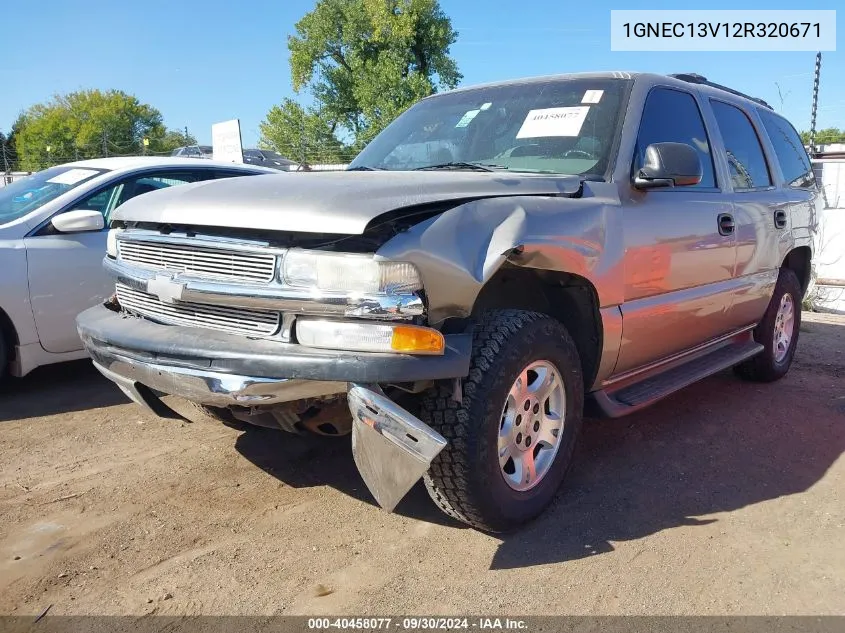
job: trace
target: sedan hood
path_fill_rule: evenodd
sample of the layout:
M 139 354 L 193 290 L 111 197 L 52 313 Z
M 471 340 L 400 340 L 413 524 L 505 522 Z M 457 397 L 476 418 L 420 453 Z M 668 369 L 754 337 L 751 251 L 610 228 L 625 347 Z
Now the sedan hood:
M 369 222 L 384 213 L 398 209 L 427 204 L 489 197 L 550 195 L 572 197 L 580 191 L 580 179 L 575 176 L 556 176 L 490 172 L 438 171 L 404 172 L 376 171 L 370 172 L 336 171 L 238 177 L 168 188 L 131 199 L 112 214 L 114 220 L 184 225 L 259 229 L 273 231 L 345 234 L 363 234 Z

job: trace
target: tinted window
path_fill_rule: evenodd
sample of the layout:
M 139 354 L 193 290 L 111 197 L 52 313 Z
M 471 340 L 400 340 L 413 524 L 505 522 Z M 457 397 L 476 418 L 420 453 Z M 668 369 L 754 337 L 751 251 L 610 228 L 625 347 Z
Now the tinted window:
M 116 199 L 112 201 L 112 208 L 108 211 L 109 213 L 130 199 L 150 192 L 169 187 L 198 181 L 205 179 L 197 172 L 162 172 L 137 176 L 123 181 L 123 187 Z
M 257 175 L 261 175 L 265 172 L 253 172 L 245 170 L 229 171 L 219 170 L 213 171 L 213 178 L 218 179 Z
M 815 184 L 810 160 L 798 134 L 789 122 L 769 111 L 759 110 L 759 114 L 768 135 L 772 143 L 786 182 L 790 187 L 811 187 Z
M 110 204 L 114 195 L 122 186 L 122 184 L 116 184 L 86 198 L 75 204 L 71 210 L 90 210 L 97 211 L 103 215 L 107 221 L 110 210 Z
M 725 145 L 732 182 L 735 189 L 745 189 L 771 186 L 771 181 L 764 155 L 759 139 L 747 115 L 738 108 L 719 101 L 710 101 Z
M 688 144 L 698 151 L 702 167 L 703 178 L 697 187 L 715 187 L 714 168 L 707 135 L 701 115 L 695 99 L 688 93 L 666 88 L 655 88 L 648 94 L 639 131 L 634 162 L 635 173 L 642 165 L 646 148 L 651 144 L 661 142 L 675 142 Z

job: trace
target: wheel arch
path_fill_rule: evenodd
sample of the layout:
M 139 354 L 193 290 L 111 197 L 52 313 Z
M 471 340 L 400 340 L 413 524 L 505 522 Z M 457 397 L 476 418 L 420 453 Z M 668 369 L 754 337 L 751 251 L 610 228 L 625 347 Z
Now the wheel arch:
M 781 268 L 786 268 L 792 270 L 798 278 L 802 290 L 802 294 L 806 295 L 808 289 L 811 281 L 812 265 L 812 256 L 810 246 L 797 246 L 788 253 L 781 264 Z
M 6 362 L 11 361 L 14 357 L 16 347 L 19 343 L 19 339 L 17 331 L 11 319 L 1 306 L 0 308 L 0 339 L 6 346 Z M 0 368 L 0 374 L 2 374 L 4 368 Z
M 585 386 L 592 384 L 598 372 L 603 341 L 603 330 L 597 290 L 591 282 L 582 276 L 567 272 L 523 267 L 505 262 L 484 285 L 477 296 L 472 308 L 472 316 L 475 317 L 486 311 L 496 309 L 515 309 L 540 312 L 549 315 L 561 322 L 573 338 L 580 358 Z

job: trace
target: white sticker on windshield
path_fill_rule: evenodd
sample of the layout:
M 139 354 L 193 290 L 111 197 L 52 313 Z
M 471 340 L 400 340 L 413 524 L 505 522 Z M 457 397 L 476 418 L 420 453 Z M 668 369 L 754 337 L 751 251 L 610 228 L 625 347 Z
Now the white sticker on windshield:
M 553 137 L 571 137 L 578 136 L 583 123 L 589 111 L 589 106 L 575 106 L 530 110 L 515 138 Z
M 492 103 L 490 102 L 486 102 L 488 103 L 484 103 L 480 108 L 481 111 L 484 111 L 488 109 L 492 106 Z
M 584 95 L 582 99 L 582 103 L 591 103 L 589 104 L 599 103 L 603 95 L 603 90 L 587 90 Z
M 47 180 L 46 182 L 58 184 L 73 185 L 98 174 L 98 171 L 76 168 L 78 169 L 71 169 Z
M 467 127 L 472 120 L 478 115 L 481 110 L 476 108 L 475 110 L 471 110 L 465 113 L 455 126 L 456 128 L 460 128 Z

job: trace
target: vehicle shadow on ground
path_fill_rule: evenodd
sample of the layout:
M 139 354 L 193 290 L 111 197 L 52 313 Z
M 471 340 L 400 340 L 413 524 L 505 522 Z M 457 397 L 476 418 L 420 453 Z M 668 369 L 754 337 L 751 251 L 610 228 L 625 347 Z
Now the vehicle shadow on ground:
M 362 502 L 377 507 L 376 503 L 361 477 L 352 457 L 350 436 L 336 438 L 307 435 L 295 436 L 270 429 L 245 425 L 237 427 L 244 431 L 235 441 L 235 448 L 245 458 L 286 485 L 297 488 L 327 485 Z M 457 527 L 466 527 L 439 511 L 430 500 L 422 482 L 418 482 L 394 510 L 398 514 L 427 522 Z
M 39 367 L 23 378 L 8 378 L 0 383 L 0 422 L 54 415 L 128 403 L 129 399 L 110 381 L 101 375 L 88 359 Z
M 673 527 L 704 525 L 719 521 L 715 514 L 806 491 L 819 481 L 845 450 L 845 332 L 841 325 L 812 323 L 801 337 L 823 337 L 826 344 L 839 346 L 839 355 L 815 357 L 806 349 L 798 355 L 792 372 L 778 383 L 758 384 L 741 381 L 730 370 L 694 385 L 644 411 L 622 419 L 586 421 L 571 470 L 553 508 L 521 531 L 504 537 L 492 561 L 491 569 L 506 569 L 573 560 L 614 551 L 613 542 L 635 540 Z M 829 390 L 815 388 L 810 398 L 803 386 L 812 383 L 829 385 Z
M 502 541 L 491 563 L 491 569 L 505 569 L 568 561 L 614 551 L 613 542 L 635 540 L 673 527 L 704 525 L 720 520 L 714 514 L 805 491 L 819 481 L 845 449 L 845 390 L 833 388 L 826 399 L 802 401 L 803 386 L 821 378 L 834 384 L 845 375 L 845 361 L 818 362 L 806 352 L 797 358 L 794 371 L 777 384 L 758 384 L 741 381 L 730 370 L 692 386 L 643 412 L 618 420 L 586 420 L 570 473 L 554 505 L 537 520 L 512 534 L 493 536 Z M 327 485 L 366 503 L 376 505 L 353 464 L 349 438 L 295 437 L 265 429 L 248 429 L 237 439 L 236 448 L 243 456 L 284 483 L 296 487 Z M 439 512 L 419 483 L 398 506 L 395 512 L 417 519 L 455 527 L 465 527 Z M 845 352 L 845 328 L 838 325 L 812 324 L 813 336 L 832 341 Z

